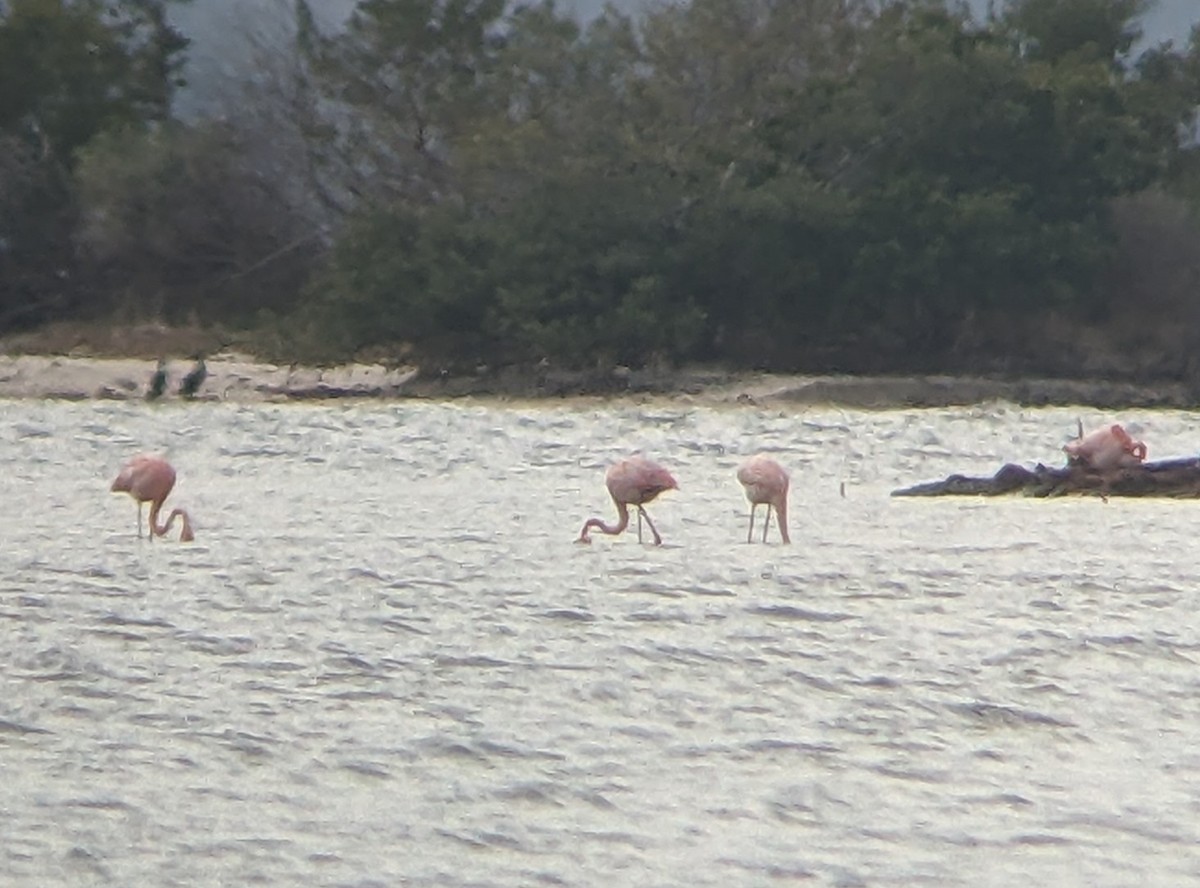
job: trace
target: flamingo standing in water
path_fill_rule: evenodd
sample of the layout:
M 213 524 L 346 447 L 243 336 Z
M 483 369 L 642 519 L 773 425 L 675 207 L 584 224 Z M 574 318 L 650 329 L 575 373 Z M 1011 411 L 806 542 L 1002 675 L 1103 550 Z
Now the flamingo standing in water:
M 149 525 L 149 540 L 153 540 L 154 536 L 165 536 L 170 530 L 176 517 L 182 518 L 181 542 L 189 542 L 195 539 L 187 513 L 178 508 L 172 510 L 163 526 L 158 525 L 157 518 L 165 500 L 175 484 L 176 472 L 166 460 L 158 456 L 139 454 L 130 459 L 122 468 L 110 488 L 111 492 L 128 492 L 138 504 L 138 537 L 141 537 L 142 503 L 150 502 Z
M 663 542 L 643 506 L 667 490 L 678 489 L 677 483 L 671 474 L 659 464 L 640 456 L 635 456 L 620 461 L 609 468 L 606 474 L 606 485 L 618 511 L 618 524 L 609 525 L 599 518 L 590 518 L 584 524 L 578 542 L 590 544 L 589 531 L 595 529 L 607 535 L 619 535 L 627 528 L 629 521 L 629 506 L 635 506 L 638 514 L 638 538 L 641 543 L 641 521 L 644 516 L 653 536 L 655 546 Z
M 740 466 L 737 472 L 737 478 L 744 488 L 746 496 L 751 505 L 747 543 L 752 542 L 755 510 L 759 504 L 768 506 L 763 527 L 763 543 L 767 541 L 771 512 L 774 508 L 783 544 L 789 544 L 787 513 L 787 498 L 789 487 L 789 475 L 775 460 L 760 454 L 750 458 Z

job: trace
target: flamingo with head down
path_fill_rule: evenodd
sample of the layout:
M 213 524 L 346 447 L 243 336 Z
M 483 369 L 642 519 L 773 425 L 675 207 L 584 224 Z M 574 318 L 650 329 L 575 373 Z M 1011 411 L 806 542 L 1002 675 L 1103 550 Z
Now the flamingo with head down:
M 187 512 L 178 508 L 172 510 L 162 526 L 156 522 L 165 500 L 173 488 L 176 478 L 176 470 L 164 459 L 154 455 L 140 454 L 131 458 L 122 468 L 110 488 L 113 493 L 125 492 L 130 494 L 138 504 L 138 517 L 137 534 L 141 538 L 142 503 L 150 502 L 149 525 L 149 538 L 151 542 L 155 536 L 165 536 L 171 529 L 177 516 L 183 520 L 180 541 L 187 543 L 195 539 Z
M 1084 436 L 1080 422 L 1078 438 L 1065 444 L 1062 450 L 1068 455 L 1068 464 L 1080 466 L 1093 471 L 1103 473 L 1122 468 L 1138 467 L 1147 458 L 1147 447 L 1143 442 L 1135 440 L 1121 424 L 1113 424 L 1097 429 Z
M 679 488 L 671 473 L 657 463 L 640 456 L 634 456 L 618 462 L 609 468 L 606 474 L 606 485 L 617 509 L 618 523 L 612 526 L 595 517 L 588 519 L 583 526 L 578 542 L 591 543 L 589 532 L 593 529 L 609 535 L 619 535 L 629 526 L 629 506 L 636 506 L 638 517 L 638 538 L 641 543 L 641 521 L 643 516 L 651 531 L 655 545 L 661 545 L 662 539 L 642 506 L 668 490 Z
M 737 479 L 742 485 L 751 507 L 747 543 L 752 542 L 755 511 L 758 505 L 766 505 L 767 509 L 763 527 L 762 540 L 766 543 L 772 509 L 776 515 L 782 542 L 786 544 L 790 543 L 787 514 L 787 499 L 789 487 L 789 475 L 775 460 L 760 454 L 750 458 L 740 466 L 737 472 Z

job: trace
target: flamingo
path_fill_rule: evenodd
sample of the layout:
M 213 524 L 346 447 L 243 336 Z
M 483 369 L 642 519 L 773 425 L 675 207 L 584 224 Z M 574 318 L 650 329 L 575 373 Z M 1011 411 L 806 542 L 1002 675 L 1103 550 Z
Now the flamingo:
M 662 539 L 642 506 L 667 490 L 678 489 L 677 483 L 671 474 L 662 466 L 641 456 L 634 456 L 615 463 L 607 470 L 605 482 L 617 509 L 618 519 L 617 525 L 609 525 L 599 518 L 589 518 L 583 526 L 578 542 L 590 544 L 589 531 L 594 528 L 607 535 L 619 535 L 627 528 L 629 521 L 629 506 L 636 506 L 638 516 L 638 536 L 641 543 L 641 521 L 643 516 L 653 535 L 654 545 L 661 545 Z
M 141 537 L 142 503 L 150 502 L 149 525 L 149 540 L 153 540 L 154 536 L 165 536 L 170 530 L 176 517 L 182 518 L 181 542 L 188 542 L 195 540 L 187 512 L 178 508 L 172 510 L 164 525 L 159 526 L 157 522 L 158 515 L 176 480 L 176 470 L 164 459 L 154 455 L 140 454 L 131 458 L 122 468 L 110 487 L 111 493 L 128 492 L 138 504 L 138 537 Z
M 1101 473 L 1121 468 L 1137 467 L 1147 458 L 1147 448 L 1143 442 L 1134 440 L 1125 428 L 1119 424 L 1113 424 L 1094 430 L 1084 437 L 1080 421 L 1078 437 L 1062 447 L 1068 456 L 1068 465 L 1079 465 Z
M 787 498 L 789 486 L 789 475 L 775 460 L 760 454 L 747 459 L 738 469 L 737 478 L 744 488 L 747 499 L 751 505 L 747 543 L 752 542 L 755 510 L 759 504 L 768 506 L 763 527 L 763 543 L 767 541 L 772 507 L 777 516 L 780 535 L 784 544 L 790 544 L 787 517 Z

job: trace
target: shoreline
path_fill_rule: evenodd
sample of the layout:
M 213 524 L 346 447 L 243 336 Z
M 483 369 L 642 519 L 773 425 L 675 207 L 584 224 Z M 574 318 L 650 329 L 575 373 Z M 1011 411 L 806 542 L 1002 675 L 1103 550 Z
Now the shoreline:
M 208 376 L 194 400 L 256 403 L 348 399 L 429 399 L 492 398 L 504 400 L 554 401 L 569 398 L 669 398 L 702 405 L 793 407 L 828 405 L 862 409 L 937 408 L 1001 401 L 1027 406 L 1084 406 L 1107 409 L 1126 408 L 1192 409 L 1200 404 L 1198 395 L 1179 383 L 1148 384 L 1039 378 L 1017 379 L 938 375 L 876 376 L 807 376 L 723 371 L 706 367 L 663 370 L 562 371 L 537 367 L 462 375 L 423 375 L 417 367 L 390 368 L 380 364 L 352 364 L 330 367 L 271 364 L 226 351 L 207 358 Z M 144 400 L 157 361 L 135 358 L 18 354 L 0 354 L 0 399 Z M 177 391 L 180 380 L 193 366 L 189 359 L 168 362 L 169 381 L 163 401 L 183 400 Z

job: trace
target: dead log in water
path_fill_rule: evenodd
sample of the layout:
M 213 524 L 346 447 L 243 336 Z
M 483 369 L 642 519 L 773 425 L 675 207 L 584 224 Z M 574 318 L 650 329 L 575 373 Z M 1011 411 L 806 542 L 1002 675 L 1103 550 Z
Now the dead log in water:
M 929 482 L 894 491 L 892 496 L 979 496 L 1022 495 L 1034 497 L 1070 496 L 1200 498 L 1200 458 L 1183 458 L 1144 463 L 1140 466 L 1099 473 L 1082 466 L 1050 467 L 1038 464 L 1032 470 L 1013 464 L 1006 464 L 992 477 L 972 477 L 956 474 L 939 481 Z

